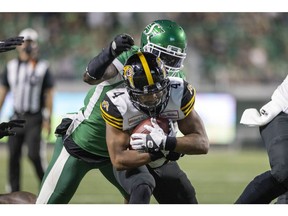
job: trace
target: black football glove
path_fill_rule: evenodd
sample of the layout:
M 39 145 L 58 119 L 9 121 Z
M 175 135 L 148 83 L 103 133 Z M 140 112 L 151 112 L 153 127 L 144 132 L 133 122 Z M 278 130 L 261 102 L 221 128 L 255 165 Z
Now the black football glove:
M 4 122 L 0 124 L 0 139 L 4 137 L 5 136 L 13 136 L 16 134 L 13 130 L 12 132 L 11 129 L 16 127 L 21 128 L 23 128 L 26 121 L 24 120 L 12 120 L 8 122 Z
M 6 52 L 12 50 L 16 48 L 16 46 L 22 45 L 22 44 L 24 41 L 24 37 L 20 36 L 18 37 L 14 37 L 1 41 L 0 42 L 0 53 L 2 52 Z
M 122 52 L 127 51 L 134 45 L 134 40 L 130 35 L 126 34 L 118 34 L 114 39 L 111 44 L 111 50 L 112 54 L 115 58 L 122 53 Z

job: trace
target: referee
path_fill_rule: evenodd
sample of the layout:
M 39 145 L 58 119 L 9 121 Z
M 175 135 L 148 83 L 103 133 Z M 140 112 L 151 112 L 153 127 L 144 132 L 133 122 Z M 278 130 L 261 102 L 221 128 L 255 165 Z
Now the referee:
M 47 134 L 49 135 L 51 131 L 51 123 L 50 118 L 53 105 L 53 97 L 54 81 L 51 73 L 49 69 L 49 63 L 45 60 L 40 60 L 38 57 L 39 52 L 38 41 L 38 34 L 34 29 L 28 28 L 21 31 L 19 35 L 24 37 L 24 43 L 16 48 L 18 52 L 18 58 L 10 60 L 6 66 L 0 82 L 0 108 L 2 108 L 5 98 L 10 90 L 13 100 L 13 105 L 14 113 L 11 119 L 22 119 L 26 120 L 25 127 L 15 129 L 16 135 L 9 137 L 8 141 L 9 157 L 9 185 L 6 192 L 12 192 L 21 190 L 20 183 L 20 164 L 23 144 L 27 145 L 28 152 L 28 156 L 33 165 L 40 183 L 46 167 L 45 158 L 43 158 L 43 146 L 41 140 L 42 128 L 46 130 Z

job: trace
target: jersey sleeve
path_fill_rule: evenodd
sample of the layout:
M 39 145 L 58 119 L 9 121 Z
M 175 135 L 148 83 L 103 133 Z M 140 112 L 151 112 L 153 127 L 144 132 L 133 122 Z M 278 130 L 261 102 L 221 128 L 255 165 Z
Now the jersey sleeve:
M 134 45 L 129 51 L 124 52 L 116 58 L 113 62 L 114 65 L 121 74 L 122 74 L 122 72 L 124 65 L 129 57 L 139 51 L 139 47 Z
M 10 86 L 8 80 L 8 71 L 7 66 L 6 66 L 2 75 L 1 76 L 0 82 L 1 84 L 2 85 L 8 88 L 10 88 Z
M 184 87 L 183 96 L 181 102 L 181 109 L 185 116 L 189 115 L 189 114 L 194 108 L 196 92 L 195 88 L 189 83 L 185 81 L 184 82 Z
M 110 98 L 106 94 L 102 102 L 101 103 L 100 108 L 102 117 L 106 123 L 107 123 L 113 127 L 122 130 L 123 126 L 123 118 L 121 114 L 115 105 L 111 102 Z
M 54 78 L 52 75 L 52 73 L 51 73 L 49 68 L 48 68 L 45 74 L 43 82 L 43 87 L 46 88 L 50 88 L 54 87 L 55 83 Z

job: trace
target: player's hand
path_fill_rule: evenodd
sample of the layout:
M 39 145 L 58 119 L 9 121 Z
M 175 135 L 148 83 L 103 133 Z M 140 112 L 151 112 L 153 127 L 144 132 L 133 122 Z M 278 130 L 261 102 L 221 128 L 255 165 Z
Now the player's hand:
M 130 50 L 131 48 L 134 44 L 134 40 L 130 35 L 126 34 L 118 34 L 114 39 L 111 44 L 111 51 L 113 55 L 115 58 L 123 52 L 126 51 Z
M 12 120 L 8 122 L 4 122 L 0 124 L 0 138 L 3 138 L 5 136 L 14 136 L 16 133 L 15 132 L 10 129 L 12 129 L 16 127 L 21 128 L 23 128 L 26 121 L 24 120 Z
M 176 137 L 178 130 L 178 126 L 177 122 L 173 122 L 172 120 L 169 120 L 169 132 L 168 136 L 175 137 Z
M 16 46 L 22 45 L 22 44 L 24 41 L 24 37 L 20 36 L 18 37 L 14 37 L 6 39 L 7 40 L 0 41 L 0 53 L 2 52 L 6 52 L 12 50 L 16 48 Z
M 147 152 L 152 152 L 162 150 L 166 149 L 165 148 L 165 147 L 167 136 L 164 132 L 162 128 L 158 125 L 156 120 L 155 118 L 151 118 L 151 122 L 152 126 L 146 125 L 144 125 L 145 129 L 146 129 L 151 132 L 149 134 L 135 133 L 131 135 L 130 144 L 132 148 L 132 149 L 139 150 L 143 150 L 143 149 Z

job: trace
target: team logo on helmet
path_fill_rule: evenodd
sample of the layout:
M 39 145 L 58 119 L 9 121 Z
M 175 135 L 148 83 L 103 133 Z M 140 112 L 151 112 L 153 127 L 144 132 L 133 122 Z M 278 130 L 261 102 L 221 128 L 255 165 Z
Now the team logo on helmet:
M 103 110 L 104 108 L 107 112 L 109 108 L 109 102 L 105 100 L 103 100 L 102 105 L 101 103 Z
M 153 37 L 160 34 L 164 33 L 165 31 L 161 25 L 157 23 L 154 22 L 150 24 L 146 26 L 146 27 L 143 32 L 146 36 L 150 38 L 151 37 Z
M 126 67 L 125 65 L 123 69 L 124 73 L 123 74 L 125 79 L 129 81 L 130 85 L 131 88 L 135 88 L 134 82 L 133 79 L 134 73 L 133 69 L 131 65 L 126 65 Z

